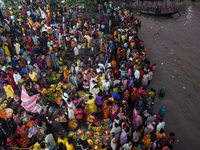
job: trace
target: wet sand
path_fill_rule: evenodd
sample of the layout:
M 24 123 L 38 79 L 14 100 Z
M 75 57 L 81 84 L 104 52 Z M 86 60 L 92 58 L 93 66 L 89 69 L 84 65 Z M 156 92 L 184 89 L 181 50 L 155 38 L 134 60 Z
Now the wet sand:
M 198 141 L 200 133 L 199 129 L 200 119 L 200 93 L 199 95 L 200 87 L 197 85 L 200 84 L 200 70 L 199 66 L 200 62 L 199 55 L 200 57 L 200 28 L 199 30 L 200 22 L 198 17 L 200 14 L 200 10 L 198 6 L 187 6 L 181 12 L 181 18 L 177 14 L 169 18 L 155 17 L 136 15 L 142 22 L 141 30 L 139 28 L 139 36 L 144 42 L 147 49 L 147 56 L 150 57 L 151 63 L 156 63 L 156 70 L 151 83 L 148 87 L 156 88 L 157 94 L 162 87 L 166 87 L 166 94 L 164 98 L 156 97 L 154 108 L 154 113 L 157 113 L 162 106 L 167 106 L 164 118 L 165 123 L 166 121 L 165 132 L 168 137 L 170 132 L 174 132 L 176 134 L 176 138 L 180 140 L 178 144 L 174 146 L 174 149 L 179 150 L 198 150 L 200 145 Z

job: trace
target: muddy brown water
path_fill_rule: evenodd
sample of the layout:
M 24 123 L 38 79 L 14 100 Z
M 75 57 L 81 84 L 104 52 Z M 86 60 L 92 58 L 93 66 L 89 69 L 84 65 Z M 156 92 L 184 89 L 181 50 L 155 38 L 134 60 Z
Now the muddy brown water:
M 200 57 L 200 19 L 199 20 L 200 13 L 200 6 L 185 6 L 181 12 L 181 17 L 177 14 L 172 17 L 165 18 L 142 15 L 136 15 L 142 22 L 142 26 L 139 30 L 139 36 L 144 42 L 147 49 L 147 56 L 150 57 L 151 63 L 156 63 L 156 70 L 152 81 L 149 86 L 155 88 L 157 92 L 163 87 L 166 87 L 166 94 L 164 98 L 156 97 L 154 108 L 154 112 L 157 113 L 162 106 L 166 106 L 166 112 L 164 118 L 166 124 L 165 131 L 168 137 L 170 132 L 174 132 L 176 134 L 176 138 L 180 140 L 178 144 L 174 146 L 174 149 L 179 150 L 198 150 L 200 146 L 199 138 L 200 132 L 199 128 L 200 126 L 200 87 L 197 85 L 200 84 Z

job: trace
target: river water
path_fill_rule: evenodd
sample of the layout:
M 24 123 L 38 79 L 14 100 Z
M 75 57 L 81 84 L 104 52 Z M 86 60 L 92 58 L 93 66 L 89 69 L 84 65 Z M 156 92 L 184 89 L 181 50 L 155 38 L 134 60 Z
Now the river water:
M 144 42 L 147 49 L 147 56 L 150 57 L 151 63 L 156 63 L 156 69 L 153 80 L 149 86 L 155 88 L 158 93 L 162 87 L 166 87 L 166 94 L 164 98 L 160 98 L 157 96 L 155 101 L 154 112 L 157 113 L 162 106 L 166 106 L 166 112 L 164 118 L 166 124 L 165 131 L 168 137 L 170 132 L 174 132 L 176 134 L 176 138 L 180 140 L 178 144 L 174 146 L 174 149 L 181 150 L 198 150 L 200 146 L 200 142 L 198 142 L 200 133 L 199 127 L 200 123 L 200 88 L 198 84 L 200 84 L 200 66 L 199 68 L 200 60 L 200 18 L 199 20 L 200 12 L 200 7 L 197 5 L 189 5 L 181 7 L 180 15 L 176 14 L 172 17 L 164 18 L 166 17 L 158 17 L 142 15 L 135 15 L 142 21 L 142 25 L 139 31 L 139 36 Z

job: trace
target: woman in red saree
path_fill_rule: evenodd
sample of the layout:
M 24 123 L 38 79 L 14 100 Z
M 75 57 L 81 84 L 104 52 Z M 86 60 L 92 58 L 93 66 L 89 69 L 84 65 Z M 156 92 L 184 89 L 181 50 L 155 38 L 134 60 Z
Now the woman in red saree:
M 28 130 L 25 125 L 22 125 L 22 123 L 17 126 L 17 131 L 16 136 L 19 135 L 23 137 L 26 137 L 27 135 L 27 130 Z
M 83 87 L 83 76 L 80 72 L 77 76 L 78 86 L 81 90 Z
M 123 94 L 123 99 L 127 101 L 129 100 L 129 92 L 127 88 L 126 89 Z
M 26 136 L 24 137 L 19 134 L 19 135 L 16 136 L 16 141 L 17 145 L 21 148 L 27 148 L 27 147 L 30 143 L 30 139 Z
M 50 27 L 50 20 L 47 16 L 46 23 L 47 21 L 47 27 Z
M 104 115 L 104 119 L 109 118 L 110 112 L 112 106 L 111 105 L 108 101 L 104 101 L 102 108 Z
M 118 70 L 115 68 L 112 69 L 112 70 L 114 77 L 117 77 L 118 75 Z
M 7 73 L 7 79 L 10 85 L 11 85 L 14 90 L 17 89 L 17 85 L 16 85 L 12 76 L 10 75 L 12 74 Z
M 11 147 L 15 147 L 16 145 L 15 141 L 12 135 L 13 134 L 9 134 L 7 138 L 7 146 L 11 148 Z
M 23 6 L 22 12 L 22 16 L 25 17 L 26 16 L 26 12 Z
M 28 36 L 27 39 L 28 44 L 31 48 L 32 46 L 32 42 L 33 44 L 31 36 Z

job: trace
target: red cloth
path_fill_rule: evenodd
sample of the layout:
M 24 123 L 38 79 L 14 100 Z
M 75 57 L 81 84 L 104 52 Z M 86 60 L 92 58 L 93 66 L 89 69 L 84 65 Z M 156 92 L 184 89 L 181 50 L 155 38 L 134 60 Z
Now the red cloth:
M 50 21 L 48 17 L 47 18 L 47 27 L 50 27 Z

